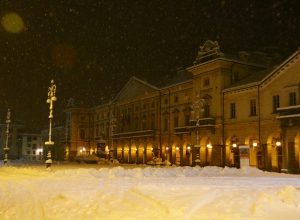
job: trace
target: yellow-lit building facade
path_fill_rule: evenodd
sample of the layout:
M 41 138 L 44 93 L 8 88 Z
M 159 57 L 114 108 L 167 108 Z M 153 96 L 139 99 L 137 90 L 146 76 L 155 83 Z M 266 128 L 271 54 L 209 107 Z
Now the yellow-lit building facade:
M 239 149 L 243 146 L 248 146 L 250 150 L 250 166 L 272 171 L 278 171 L 299 172 L 300 118 L 300 53 L 299 49 L 276 68 L 268 69 L 263 65 L 252 62 L 246 59 L 228 59 L 220 51 L 217 42 L 207 41 L 199 50 L 198 55 L 193 65 L 183 71 L 188 77 L 183 80 L 172 83 L 164 87 L 157 87 L 134 77 L 129 80 L 115 98 L 108 103 L 90 108 L 81 108 L 71 107 L 66 110 L 66 158 L 71 160 L 80 154 L 95 154 L 110 158 L 118 159 L 121 163 L 146 164 L 154 160 L 184 166 L 205 165 L 226 166 L 239 166 Z

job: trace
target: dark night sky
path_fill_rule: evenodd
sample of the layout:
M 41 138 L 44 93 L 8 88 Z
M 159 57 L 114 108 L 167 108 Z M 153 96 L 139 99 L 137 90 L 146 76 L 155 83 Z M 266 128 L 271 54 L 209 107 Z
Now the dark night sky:
M 222 51 L 226 53 L 234 53 L 241 50 L 255 51 L 267 46 L 275 46 L 279 48 L 282 55 L 286 57 L 297 49 L 300 45 L 300 0 L 151 0 L 132 1 L 127 0 L 0 0 L 0 15 L 1 19 L 0 36 L 0 120 L 5 118 L 7 107 L 11 108 L 13 119 L 23 119 L 30 129 L 34 128 L 38 129 L 47 126 L 48 107 L 46 103 L 47 89 L 52 77 L 57 83 L 57 94 L 58 100 L 55 104 L 54 120 L 58 121 L 63 118 L 63 110 L 69 97 L 73 97 L 76 103 L 91 106 L 101 103 L 101 99 L 107 99 L 122 87 L 132 75 L 136 76 L 151 83 L 156 83 L 162 79 L 175 73 L 177 68 L 192 65 L 199 46 L 209 39 L 218 41 Z M 23 21 L 24 26 L 16 32 L 11 32 L 6 25 L 17 25 L 9 22 L 13 17 L 8 17 L 14 12 Z M 3 18 L 8 18 L 8 23 L 3 24 Z

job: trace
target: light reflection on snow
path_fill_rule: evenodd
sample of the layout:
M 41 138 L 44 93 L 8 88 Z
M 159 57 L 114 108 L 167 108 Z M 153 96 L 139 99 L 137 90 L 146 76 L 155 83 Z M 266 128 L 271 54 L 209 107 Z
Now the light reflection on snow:
M 149 167 L 145 166 L 135 167 L 114 167 L 94 165 L 89 166 L 81 165 L 53 165 L 51 172 L 47 171 L 41 166 L 0 167 L 0 219 L 163 219 L 167 218 L 174 219 L 278 219 L 289 218 L 289 220 L 296 219 L 300 216 L 300 176 L 265 172 L 252 168 L 244 169 L 209 167 L 202 168 L 198 167 Z

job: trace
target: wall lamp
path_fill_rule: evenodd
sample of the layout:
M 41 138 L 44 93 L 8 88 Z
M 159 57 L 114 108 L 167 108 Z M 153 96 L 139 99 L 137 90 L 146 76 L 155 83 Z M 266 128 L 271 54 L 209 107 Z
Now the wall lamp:
M 282 145 L 281 140 L 280 138 L 273 138 L 273 145 L 274 147 L 274 143 L 276 147 L 280 147 Z

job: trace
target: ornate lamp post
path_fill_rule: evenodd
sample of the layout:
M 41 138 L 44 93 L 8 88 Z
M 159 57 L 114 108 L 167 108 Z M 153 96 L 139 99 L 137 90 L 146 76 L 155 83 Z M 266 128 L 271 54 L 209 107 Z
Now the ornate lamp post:
M 194 158 L 194 164 L 196 164 L 196 165 L 200 163 L 200 153 L 199 136 L 200 118 L 200 113 L 203 112 L 204 108 L 203 110 L 205 104 L 205 100 L 200 98 L 198 94 L 196 97 L 195 103 L 194 101 L 193 106 L 193 112 L 195 113 L 196 117 L 196 143 L 194 146 L 193 150 L 193 154 L 195 154 Z
M 113 113 L 111 111 L 110 113 L 110 119 L 109 123 L 110 127 L 109 127 L 110 129 L 109 134 L 111 141 L 110 151 L 111 155 L 110 155 L 113 160 L 114 158 L 114 154 L 116 153 L 116 149 L 114 149 L 114 139 L 113 134 L 114 136 L 114 130 L 116 126 L 116 118 L 115 118 Z
M 49 134 L 48 141 L 45 142 L 45 143 L 47 150 L 46 164 L 46 168 L 50 168 L 52 163 L 51 152 L 51 146 L 55 145 L 53 144 L 55 143 L 51 140 L 52 132 L 52 128 L 53 110 L 53 102 L 57 100 L 56 95 L 55 97 L 56 89 L 56 85 L 54 84 L 54 80 L 51 80 L 51 84 L 49 88 L 48 86 L 48 94 L 47 103 L 49 103 Z
M 10 110 L 9 108 L 7 112 L 6 123 L 6 142 L 5 146 L 3 150 L 4 150 L 4 165 L 7 165 L 8 161 L 8 155 L 9 149 L 8 144 L 9 134 L 9 130 L 10 122 L 11 122 L 10 118 L 11 112 L 10 114 Z

